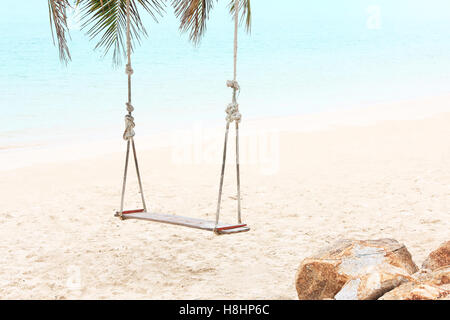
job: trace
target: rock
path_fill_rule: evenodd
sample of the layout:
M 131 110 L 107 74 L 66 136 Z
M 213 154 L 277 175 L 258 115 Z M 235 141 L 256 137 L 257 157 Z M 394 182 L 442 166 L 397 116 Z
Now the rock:
M 408 279 L 410 275 L 416 272 L 417 268 L 405 246 L 392 239 L 382 239 L 380 240 L 341 240 L 329 248 L 312 257 L 303 260 L 296 274 L 295 282 L 299 300 L 346 299 L 376 299 Z
M 439 246 L 436 250 L 430 253 L 428 257 L 424 262 L 422 266 L 422 268 L 426 269 L 435 270 L 442 267 L 449 266 L 450 266 L 450 241 L 447 241 Z
M 382 296 L 379 300 L 448 300 L 450 297 L 450 267 L 444 267 L 432 271 L 424 269 L 413 275 L 410 280 Z

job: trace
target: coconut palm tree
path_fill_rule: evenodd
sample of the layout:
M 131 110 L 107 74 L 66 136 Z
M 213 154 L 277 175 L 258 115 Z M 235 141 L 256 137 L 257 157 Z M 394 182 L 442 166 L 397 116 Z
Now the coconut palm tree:
M 68 9 L 75 5 L 81 9 L 82 15 L 82 29 L 86 30 L 88 36 L 92 39 L 97 37 L 98 41 L 95 48 L 103 48 L 105 55 L 112 50 L 114 63 L 118 64 L 125 53 L 126 43 L 125 39 L 126 25 L 126 0 L 48 0 L 50 22 L 54 41 L 58 46 L 60 60 L 66 63 L 71 60 L 71 56 L 68 45 L 69 33 L 67 14 Z M 140 12 L 145 11 L 155 20 L 163 14 L 166 2 L 170 2 L 174 8 L 176 16 L 180 19 L 180 31 L 189 33 L 189 37 L 194 43 L 198 43 L 206 30 L 206 25 L 210 11 L 218 0 L 130 0 L 132 46 L 140 43 L 142 36 L 146 36 L 147 32 L 142 22 Z M 247 30 L 250 30 L 251 16 L 250 0 L 239 0 L 242 14 L 242 21 L 246 22 Z M 230 12 L 234 12 L 234 0 L 228 0 Z

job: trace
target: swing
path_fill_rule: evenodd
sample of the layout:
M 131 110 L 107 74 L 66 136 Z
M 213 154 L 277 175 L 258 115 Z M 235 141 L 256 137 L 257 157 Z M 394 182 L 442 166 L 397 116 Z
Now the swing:
M 127 141 L 127 147 L 121 199 L 120 211 L 116 212 L 115 216 L 123 220 L 133 219 L 164 223 L 209 231 L 213 231 L 216 235 L 227 234 L 231 234 L 250 231 L 250 229 L 247 225 L 242 223 L 241 218 L 240 174 L 239 155 L 239 125 L 241 118 L 237 101 L 237 93 L 240 89 L 237 80 L 237 48 L 238 30 L 239 0 L 235 0 L 235 13 L 234 20 L 235 24 L 234 37 L 234 79 L 227 82 L 227 86 L 233 89 L 232 101 L 227 108 L 226 127 L 221 174 L 216 215 L 215 221 L 192 218 L 174 215 L 154 213 L 147 211 L 139 169 L 134 138 L 135 134 L 134 129 L 135 125 L 132 113 L 134 109 L 131 103 L 131 78 L 133 71 L 131 64 L 131 47 L 130 24 L 130 0 L 127 0 L 126 4 L 127 22 L 127 58 L 126 73 L 128 76 L 128 101 L 126 105 L 128 113 L 125 117 L 125 131 L 123 135 L 124 140 Z M 237 182 L 238 224 L 229 224 L 219 223 L 226 157 L 229 130 L 231 122 L 235 122 L 236 134 L 236 160 Z M 135 210 L 128 210 L 124 211 L 124 200 L 128 167 L 130 148 L 132 149 L 143 208 Z

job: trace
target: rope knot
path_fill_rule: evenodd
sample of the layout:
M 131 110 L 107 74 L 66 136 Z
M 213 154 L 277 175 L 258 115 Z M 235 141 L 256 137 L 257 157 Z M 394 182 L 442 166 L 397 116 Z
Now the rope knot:
M 126 104 L 126 108 L 129 113 L 130 111 L 130 113 L 134 111 L 134 107 L 130 104 L 132 103 L 127 102 Z
M 227 87 L 233 88 L 234 90 L 239 91 L 240 89 L 240 87 L 237 81 L 235 80 L 228 80 L 227 83 Z
M 126 115 L 125 118 L 125 130 L 123 135 L 123 139 L 125 140 L 129 140 L 133 138 L 135 136 L 134 127 L 135 127 L 134 118 L 130 115 Z
M 239 105 L 236 103 L 231 103 L 227 106 L 226 111 L 227 115 L 226 117 L 226 121 L 229 123 L 236 121 L 236 123 L 239 123 L 241 120 L 242 116 L 239 112 Z
M 131 68 L 131 64 L 127 64 L 126 67 L 125 73 L 130 76 L 134 73 L 134 71 L 132 67 Z

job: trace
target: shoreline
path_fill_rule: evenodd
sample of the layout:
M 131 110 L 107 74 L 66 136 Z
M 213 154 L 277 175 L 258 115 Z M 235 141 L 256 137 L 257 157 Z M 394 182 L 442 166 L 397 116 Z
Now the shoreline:
M 257 135 L 266 132 L 309 132 L 326 131 L 342 127 L 369 126 L 388 121 L 426 119 L 450 112 L 450 96 L 439 96 L 415 100 L 405 100 L 355 108 L 345 108 L 300 115 L 266 118 L 244 119 L 240 129 L 244 136 Z M 71 133 L 78 135 L 68 135 L 62 139 L 44 140 L 26 143 L 17 142 L 6 146 L 0 146 L 0 172 L 38 164 L 73 161 L 101 156 L 116 153 L 123 152 L 122 127 L 117 127 L 114 131 L 118 134 L 113 134 L 113 126 L 108 126 L 108 131 L 101 127 L 93 129 L 81 129 L 77 132 L 73 127 Z M 159 148 L 172 147 L 177 144 L 178 137 L 185 135 L 205 135 L 209 137 L 214 136 L 219 144 L 223 133 L 224 121 L 218 120 L 207 123 L 202 121 L 186 121 L 185 125 L 177 129 L 172 128 L 165 131 L 159 131 L 147 133 L 141 121 L 136 128 L 136 139 L 140 150 L 144 151 Z

